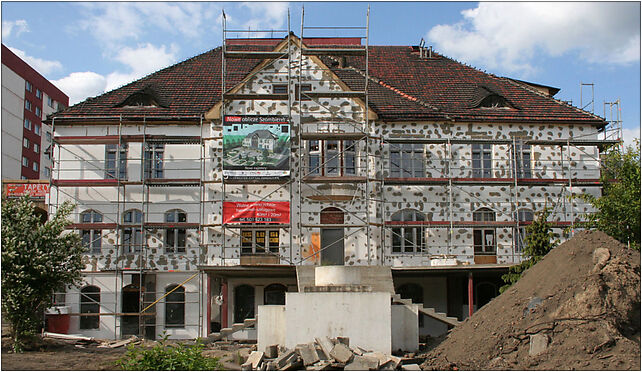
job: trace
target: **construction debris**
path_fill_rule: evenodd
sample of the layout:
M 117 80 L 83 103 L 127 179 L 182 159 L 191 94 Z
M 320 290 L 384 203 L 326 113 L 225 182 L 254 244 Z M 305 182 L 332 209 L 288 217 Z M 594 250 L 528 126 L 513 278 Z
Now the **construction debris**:
M 99 348 L 118 348 L 132 343 L 137 344 L 141 342 L 139 338 L 136 336 L 132 336 L 129 338 L 124 340 L 114 341 L 106 341 L 102 343 L 97 347 Z
M 292 350 L 279 345 L 267 345 L 265 351 L 255 351 L 250 354 L 242 365 L 242 370 L 265 370 L 269 371 L 302 370 L 316 371 L 333 370 L 383 370 L 390 371 L 407 369 L 408 370 L 415 370 L 418 358 L 401 358 L 380 352 L 374 352 L 355 345 L 349 348 L 349 337 L 339 337 L 332 339 L 325 337 L 313 339 L 316 341 L 305 344 L 299 344 Z

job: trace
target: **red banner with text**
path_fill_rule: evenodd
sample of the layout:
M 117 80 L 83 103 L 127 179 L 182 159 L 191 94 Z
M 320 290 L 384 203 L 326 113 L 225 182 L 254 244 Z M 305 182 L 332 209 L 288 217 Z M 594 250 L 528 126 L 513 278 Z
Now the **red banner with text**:
M 49 191 L 49 183 L 28 183 L 12 184 L 6 183 L 6 193 L 7 197 L 12 198 L 28 195 L 33 198 L 45 198 Z
M 263 201 L 259 202 L 223 202 L 223 223 L 244 223 L 248 224 L 259 223 L 286 224 L 290 224 L 290 202 L 268 202 Z

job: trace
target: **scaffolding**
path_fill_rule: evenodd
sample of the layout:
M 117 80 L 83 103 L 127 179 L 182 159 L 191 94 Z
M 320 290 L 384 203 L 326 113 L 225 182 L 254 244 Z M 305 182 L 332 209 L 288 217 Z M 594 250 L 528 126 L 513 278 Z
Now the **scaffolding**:
M 91 294 L 85 294 L 79 289 L 93 285 L 90 279 L 79 288 L 66 290 L 66 296 L 77 297 L 81 311 L 70 312 L 70 316 L 86 319 L 104 316 L 113 318 L 113 337 L 117 339 L 132 334 L 153 339 L 158 336 L 155 305 L 169 294 L 156 289 L 156 277 L 159 272 L 190 272 L 196 271 L 180 266 L 163 271 L 157 261 L 158 251 L 194 263 L 194 267 L 202 263 L 203 187 L 204 162 L 203 116 L 162 117 L 117 115 L 119 116 L 79 117 L 74 120 L 96 120 L 105 124 L 105 133 L 91 136 L 57 135 L 53 137 L 53 160 L 55 172 L 51 174 L 50 187 L 55 200 L 49 199 L 49 212 L 54 213 L 63 200 L 73 201 L 77 206 L 70 218 L 73 222 L 69 228 L 80 232 L 84 245 L 88 247 L 89 268 L 85 273 L 113 273 L 112 290 L 97 294 L 112 300 L 100 301 L 100 310 L 82 311 L 82 302 L 95 302 Z M 183 291 L 183 306 L 198 304 L 198 323 L 182 324 L 186 327 L 197 327 L 202 336 L 203 322 L 201 315 L 203 306 L 201 291 L 203 274 L 197 271 L 189 280 L 199 277 L 196 291 Z M 167 189 L 194 190 L 199 194 L 193 201 L 178 200 L 160 201 L 151 197 Z M 199 131 L 199 135 L 166 135 L 162 129 L 171 124 L 194 125 Z M 175 146 L 198 147 L 199 158 L 180 158 L 167 149 Z M 198 221 L 190 221 L 185 212 L 178 212 L 190 204 L 198 208 Z M 173 231 L 174 245 L 161 237 L 153 244 L 157 230 Z M 92 146 L 105 146 L 105 158 L 86 150 Z M 66 124 L 63 120 L 54 118 L 51 123 L 53 131 Z M 140 169 L 139 177 L 128 173 L 128 169 Z M 189 231 L 196 231 L 196 239 L 188 240 Z M 130 155 L 137 152 L 136 145 L 140 145 L 140 156 Z M 76 302 L 58 300 L 57 305 Z M 192 172 L 193 177 L 187 178 L 180 175 Z M 100 200 L 89 197 L 92 193 L 100 196 Z

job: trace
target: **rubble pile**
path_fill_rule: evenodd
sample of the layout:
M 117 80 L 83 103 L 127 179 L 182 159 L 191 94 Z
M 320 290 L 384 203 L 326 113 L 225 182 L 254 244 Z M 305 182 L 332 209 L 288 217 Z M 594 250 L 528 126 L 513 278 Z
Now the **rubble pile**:
M 553 250 L 527 272 L 516 284 L 484 306 L 459 326 L 454 328 L 442 343 L 426 354 L 422 369 L 443 370 L 569 370 L 573 369 L 592 370 L 640 370 L 640 252 L 629 249 L 602 232 L 582 232 Z
M 299 344 L 292 350 L 279 345 L 268 345 L 264 351 L 253 351 L 242 365 L 241 369 L 246 371 L 255 370 L 271 371 L 300 370 L 320 371 L 331 370 L 357 370 L 361 371 L 374 370 L 420 370 L 417 359 L 411 358 L 402 358 L 349 345 L 349 338 L 345 337 L 329 338 L 315 338 L 315 341 L 307 344 Z

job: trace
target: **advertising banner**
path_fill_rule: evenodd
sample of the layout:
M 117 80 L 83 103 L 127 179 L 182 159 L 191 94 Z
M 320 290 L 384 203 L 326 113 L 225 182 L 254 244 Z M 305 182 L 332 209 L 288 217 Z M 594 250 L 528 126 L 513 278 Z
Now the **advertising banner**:
M 7 197 L 11 198 L 15 198 L 25 196 L 23 195 L 28 195 L 32 198 L 44 199 L 49 191 L 49 183 L 26 183 L 14 184 L 6 183 L 6 193 Z
M 224 117 L 223 124 L 223 176 L 227 179 L 278 179 L 290 176 L 290 124 L 287 116 L 274 115 L 270 116 L 256 115 L 229 115 Z
M 246 224 L 261 223 L 290 224 L 290 203 L 281 201 L 277 202 L 223 202 L 223 223 L 248 223 Z

